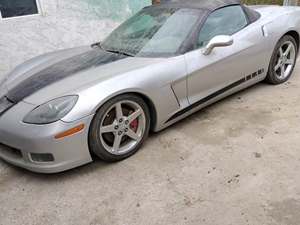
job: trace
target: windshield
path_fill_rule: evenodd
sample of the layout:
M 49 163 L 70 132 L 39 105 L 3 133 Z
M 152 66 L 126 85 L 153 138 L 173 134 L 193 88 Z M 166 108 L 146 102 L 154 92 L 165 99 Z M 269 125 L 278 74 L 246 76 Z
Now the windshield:
M 121 25 L 107 37 L 101 45 L 104 50 L 112 51 L 134 56 L 148 57 L 165 56 L 175 55 L 192 30 L 199 17 L 199 11 L 190 9 L 182 9 L 156 8 L 151 7 L 143 10 L 125 22 Z

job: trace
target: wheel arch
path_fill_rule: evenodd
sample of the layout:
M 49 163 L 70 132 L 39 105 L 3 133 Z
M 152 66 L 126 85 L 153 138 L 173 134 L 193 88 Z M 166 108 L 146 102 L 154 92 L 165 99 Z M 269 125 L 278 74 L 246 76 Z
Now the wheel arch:
M 294 30 L 289 30 L 291 31 L 286 32 L 281 38 L 287 35 L 288 35 L 292 36 L 295 40 L 297 44 L 297 49 L 299 52 L 300 42 L 300 36 L 298 32 Z
M 136 92 L 126 92 L 128 93 L 123 93 L 120 95 L 127 94 L 132 94 L 137 96 L 143 99 L 144 101 L 147 105 L 150 112 L 150 129 L 152 132 L 155 128 L 157 119 L 157 111 L 153 102 L 150 97 L 142 93 Z
M 106 99 L 106 100 L 97 106 L 95 110 L 96 112 L 107 102 L 116 97 L 128 94 L 134 95 L 140 97 L 146 104 L 147 105 L 150 112 L 150 130 L 154 132 L 157 120 L 157 111 L 154 103 L 151 98 L 144 93 L 136 91 L 127 90 L 127 91 L 122 92 L 115 95 L 112 95 L 107 98 Z

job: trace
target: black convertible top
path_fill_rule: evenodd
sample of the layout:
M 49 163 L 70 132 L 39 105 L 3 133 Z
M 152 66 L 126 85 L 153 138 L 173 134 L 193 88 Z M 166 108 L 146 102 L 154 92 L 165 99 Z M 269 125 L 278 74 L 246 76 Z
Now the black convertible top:
M 256 20 L 260 18 L 260 14 L 256 11 L 242 4 L 241 0 L 161 0 L 161 4 L 158 4 L 163 7 L 178 8 L 184 8 L 199 9 L 204 10 L 208 12 L 208 14 L 213 11 L 227 6 L 237 5 L 241 5 L 244 10 L 246 15 L 247 15 L 249 22 L 252 23 L 256 21 Z
M 188 8 L 203 9 L 211 11 L 213 11 L 219 8 L 225 7 L 227 6 L 241 4 L 241 1 L 239 0 L 161 0 L 161 5 L 179 8 Z

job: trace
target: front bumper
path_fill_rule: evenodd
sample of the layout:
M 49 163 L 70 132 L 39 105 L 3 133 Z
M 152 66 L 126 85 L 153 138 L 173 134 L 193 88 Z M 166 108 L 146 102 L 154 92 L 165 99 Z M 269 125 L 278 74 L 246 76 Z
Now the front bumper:
M 32 105 L 22 102 L 20 102 L 0 117 L 0 158 L 12 164 L 34 172 L 43 173 L 55 173 L 63 171 L 88 163 L 92 161 L 88 146 L 88 129 L 92 119 L 92 116 L 86 117 L 82 119 L 69 123 L 61 121 L 46 125 L 36 125 L 26 124 L 22 122 L 24 115 L 25 115 L 32 110 Z M 85 129 L 73 135 L 60 139 L 53 138 L 58 134 L 79 125 L 80 124 L 85 124 Z M 52 161 L 37 161 L 33 159 L 32 155 L 52 155 Z

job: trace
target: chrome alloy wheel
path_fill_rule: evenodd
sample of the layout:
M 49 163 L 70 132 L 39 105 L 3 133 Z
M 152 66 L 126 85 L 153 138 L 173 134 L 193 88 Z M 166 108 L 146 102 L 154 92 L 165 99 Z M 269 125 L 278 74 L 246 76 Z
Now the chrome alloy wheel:
M 132 101 L 126 100 L 116 103 L 108 109 L 103 118 L 101 122 L 100 129 L 99 133 L 101 142 L 106 151 L 114 155 L 122 155 L 127 153 L 133 150 L 139 143 L 143 138 L 145 132 L 146 126 L 146 117 L 142 107 L 138 104 Z
M 296 48 L 292 42 L 290 41 L 285 41 L 279 49 L 277 56 L 277 62 L 274 68 L 275 73 L 278 79 L 283 80 L 287 78 L 289 76 L 293 69 L 295 63 L 296 55 Z

